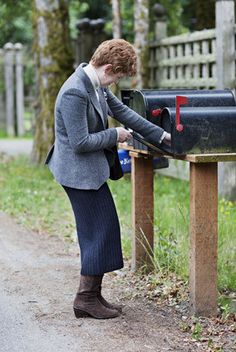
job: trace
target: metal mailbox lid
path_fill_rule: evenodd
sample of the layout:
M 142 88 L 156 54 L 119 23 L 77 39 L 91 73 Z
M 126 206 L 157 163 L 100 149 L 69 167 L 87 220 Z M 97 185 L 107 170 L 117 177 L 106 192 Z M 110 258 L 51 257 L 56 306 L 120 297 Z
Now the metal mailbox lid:
M 183 131 L 179 133 L 176 129 L 176 112 L 175 108 L 166 108 L 162 111 L 161 118 L 161 124 L 164 129 L 171 134 L 171 152 L 178 155 L 191 154 L 236 153 L 236 106 L 221 107 L 217 107 L 181 107 L 180 112 L 181 123 L 183 126 Z M 162 147 L 165 151 L 165 146 L 163 143 Z M 166 151 L 170 151 L 168 147 Z
M 195 107 L 214 106 L 236 106 L 236 102 L 235 97 L 233 91 L 229 89 L 219 90 L 201 90 L 181 89 L 159 90 L 144 89 L 142 90 L 125 90 L 121 93 L 122 99 L 128 106 L 146 119 L 150 121 L 155 124 L 160 126 L 160 116 L 152 116 L 152 110 L 162 109 L 166 107 L 175 107 L 176 101 L 176 96 L 179 95 L 186 96 L 188 100 L 187 106 L 190 107 L 197 106 Z

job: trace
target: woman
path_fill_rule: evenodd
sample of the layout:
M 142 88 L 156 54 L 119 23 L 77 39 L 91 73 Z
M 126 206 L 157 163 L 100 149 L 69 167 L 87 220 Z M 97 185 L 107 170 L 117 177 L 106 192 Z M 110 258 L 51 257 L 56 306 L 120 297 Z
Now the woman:
M 142 134 L 149 141 L 156 144 L 170 141 L 170 135 L 162 129 L 152 124 L 124 105 L 113 95 L 107 87 L 111 84 L 126 76 L 133 76 L 136 72 L 136 54 L 132 45 L 123 39 L 114 39 L 103 42 L 94 53 L 89 64 L 82 63 L 62 86 L 58 94 L 55 105 L 55 142 L 47 157 L 46 161 L 56 180 L 62 185 L 70 200 L 75 217 L 81 257 L 81 272 L 79 288 L 74 301 L 74 312 L 76 317 L 91 316 L 99 319 L 114 318 L 120 314 L 122 308 L 106 301 L 101 294 L 101 286 L 104 273 L 119 269 L 123 267 L 119 222 L 113 200 L 106 181 L 110 176 L 110 171 L 114 161 L 112 150 L 117 143 L 127 141 L 131 136 L 130 132 L 122 127 L 112 128 L 107 128 L 107 119 L 108 113 L 124 125 Z

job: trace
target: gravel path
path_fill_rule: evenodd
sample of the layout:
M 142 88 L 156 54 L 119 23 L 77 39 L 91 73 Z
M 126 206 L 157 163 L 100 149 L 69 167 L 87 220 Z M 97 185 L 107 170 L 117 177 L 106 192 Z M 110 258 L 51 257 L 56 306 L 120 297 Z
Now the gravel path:
M 77 245 L 65 243 L 57 237 L 31 232 L 18 225 L 13 219 L 4 213 L 0 213 L 0 273 L 1 277 L 0 288 L 0 318 L 1 322 L 0 337 L 0 352 L 7 352 L 57 352 L 111 352 L 176 351 L 202 351 L 191 342 L 179 328 L 177 316 L 169 307 L 159 308 L 145 299 L 130 299 L 130 287 L 125 276 L 125 269 L 120 272 L 106 274 L 104 285 L 104 296 L 109 299 L 124 304 L 123 313 L 120 317 L 109 320 L 98 320 L 90 318 L 75 319 L 72 309 L 72 304 L 77 285 L 79 274 L 79 259 Z
M 32 149 L 33 143 L 33 141 L 29 139 L 10 139 L 6 138 L 8 139 L 0 139 L 0 151 L 12 156 L 23 155 L 30 155 Z

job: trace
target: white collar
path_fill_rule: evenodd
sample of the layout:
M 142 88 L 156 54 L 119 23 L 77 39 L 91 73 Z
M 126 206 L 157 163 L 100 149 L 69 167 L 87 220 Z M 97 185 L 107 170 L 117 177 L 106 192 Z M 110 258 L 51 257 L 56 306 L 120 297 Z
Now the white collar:
M 89 64 L 84 67 L 83 68 L 85 72 L 89 78 L 95 90 L 95 91 L 101 86 L 100 83 L 99 78 L 95 69 L 93 65 L 89 63 Z

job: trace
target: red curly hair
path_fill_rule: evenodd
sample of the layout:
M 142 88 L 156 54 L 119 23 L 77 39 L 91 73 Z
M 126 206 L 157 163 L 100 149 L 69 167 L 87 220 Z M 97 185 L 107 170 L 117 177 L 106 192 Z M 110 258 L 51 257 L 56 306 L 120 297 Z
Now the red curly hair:
M 96 67 L 98 67 L 107 64 L 112 64 L 112 69 L 113 73 L 123 73 L 129 76 L 134 76 L 137 71 L 137 56 L 134 47 L 128 42 L 122 39 L 111 39 L 113 40 L 108 40 L 101 43 L 96 50 L 93 55 L 90 62 Z

